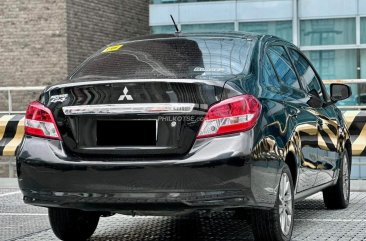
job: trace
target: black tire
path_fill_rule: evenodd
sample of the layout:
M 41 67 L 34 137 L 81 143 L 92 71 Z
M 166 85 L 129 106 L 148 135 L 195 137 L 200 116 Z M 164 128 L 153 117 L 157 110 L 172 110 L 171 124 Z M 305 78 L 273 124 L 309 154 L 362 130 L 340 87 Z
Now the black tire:
M 350 194 L 350 159 L 347 150 L 345 150 L 342 156 L 342 161 L 341 163 L 340 170 L 337 182 L 334 186 L 329 187 L 323 190 L 323 197 L 325 206 L 329 209 L 342 209 L 347 208 L 349 204 Z M 345 181 L 344 176 L 347 175 L 347 181 Z M 345 163 L 343 162 L 347 162 L 346 164 L 347 170 L 345 170 Z M 344 172 L 347 171 L 346 173 Z
M 48 212 L 49 216 L 49 220 L 54 233 L 59 239 L 67 241 L 68 240 L 85 240 L 92 236 L 98 224 L 100 218 L 99 214 L 79 210 L 58 208 L 49 208 Z
M 292 233 L 293 229 L 294 219 L 294 187 L 290 170 L 285 163 L 281 176 L 281 180 L 285 172 L 289 181 L 290 187 L 289 191 L 291 192 L 291 202 L 292 214 L 290 220 L 291 220 L 287 234 L 282 231 L 280 217 L 280 213 L 279 209 L 282 202 L 280 200 L 280 189 L 281 183 L 279 186 L 275 206 L 272 210 L 252 210 L 251 221 L 254 236 L 256 241 L 287 241 L 291 240 Z

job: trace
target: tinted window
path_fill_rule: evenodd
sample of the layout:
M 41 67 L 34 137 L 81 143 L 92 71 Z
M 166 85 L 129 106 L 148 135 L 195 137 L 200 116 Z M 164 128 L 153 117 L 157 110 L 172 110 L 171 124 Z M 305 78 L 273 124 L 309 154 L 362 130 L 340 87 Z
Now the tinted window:
M 323 95 L 321 87 L 318 79 L 316 76 L 315 72 L 308 62 L 300 53 L 295 50 L 291 49 L 289 49 L 290 54 L 292 59 L 293 59 L 295 67 L 299 75 L 300 79 L 307 91 L 317 95 L 323 99 Z
M 263 78 L 262 78 L 264 85 L 269 86 L 274 86 L 279 87 L 279 84 L 277 76 L 269 59 L 267 55 L 265 55 L 264 59 Z
M 175 79 L 182 78 L 211 79 L 216 79 L 225 78 L 240 74 L 245 74 L 249 64 L 253 45 L 256 41 L 248 41 L 244 39 L 234 38 L 167 38 L 163 39 L 159 39 L 128 42 L 114 45 L 117 47 L 111 51 L 104 49 L 100 51 L 84 63 L 73 75 L 71 79 L 82 78 L 126 79 L 138 79 L 171 78 Z
M 289 58 L 284 48 L 279 46 L 270 47 L 268 53 L 271 59 L 275 69 L 279 77 L 285 84 L 294 88 L 300 88 L 298 80 L 296 75 L 293 69 Z

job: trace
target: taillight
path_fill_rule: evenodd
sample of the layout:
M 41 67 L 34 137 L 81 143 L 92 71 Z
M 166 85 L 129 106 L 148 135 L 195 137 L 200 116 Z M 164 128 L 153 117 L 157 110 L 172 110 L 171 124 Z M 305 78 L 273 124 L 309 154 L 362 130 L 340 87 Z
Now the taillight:
M 242 95 L 224 100 L 210 107 L 201 126 L 199 133 L 197 138 L 209 137 L 226 134 L 246 131 L 254 127 L 258 119 L 261 112 L 261 104 L 254 96 L 250 95 Z
M 54 118 L 51 111 L 46 107 L 40 103 L 35 101 L 28 105 L 25 117 L 25 134 L 42 137 L 56 139 L 60 139 L 60 135 L 57 128 Z

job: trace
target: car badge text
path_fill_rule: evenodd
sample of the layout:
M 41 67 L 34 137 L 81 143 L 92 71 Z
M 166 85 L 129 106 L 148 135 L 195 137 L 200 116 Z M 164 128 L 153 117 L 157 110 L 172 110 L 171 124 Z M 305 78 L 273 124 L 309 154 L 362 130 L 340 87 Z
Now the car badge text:
M 128 90 L 126 86 L 123 91 L 123 95 L 120 95 L 119 99 L 117 100 L 119 101 L 124 100 L 126 97 L 126 100 L 133 100 L 133 97 L 132 96 L 127 94 L 128 92 Z
M 55 95 L 50 97 L 50 102 L 53 103 L 61 102 L 61 103 L 65 101 L 68 97 L 68 94 L 63 94 L 59 95 Z

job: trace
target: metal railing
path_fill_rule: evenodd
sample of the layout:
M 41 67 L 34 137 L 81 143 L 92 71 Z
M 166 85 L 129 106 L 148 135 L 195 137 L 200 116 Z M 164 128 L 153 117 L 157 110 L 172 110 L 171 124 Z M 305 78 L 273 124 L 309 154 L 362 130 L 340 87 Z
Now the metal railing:
M 323 83 L 326 84 L 338 83 L 341 84 L 366 84 L 366 79 L 342 79 L 338 80 L 323 80 Z
M 25 113 L 25 110 L 21 111 L 14 111 L 13 108 L 13 102 L 12 93 L 18 91 L 40 91 L 44 89 L 46 87 L 44 86 L 36 86 L 32 87 L 0 87 L 0 92 L 7 92 L 8 109 L 9 110 L 5 111 L 0 110 L 0 114 L 21 114 Z
M 366 79 L 344 79 L 342 80 L 323 80 L 323 82 L 325 85 L 329 85 L 333 83 L 346 84 L 366 84 Z M 364 110 L 366 109 L 366 105 L 347 105 L 343 106 L 341 105 L 336 106 L 343 111 L 350 110 Z

